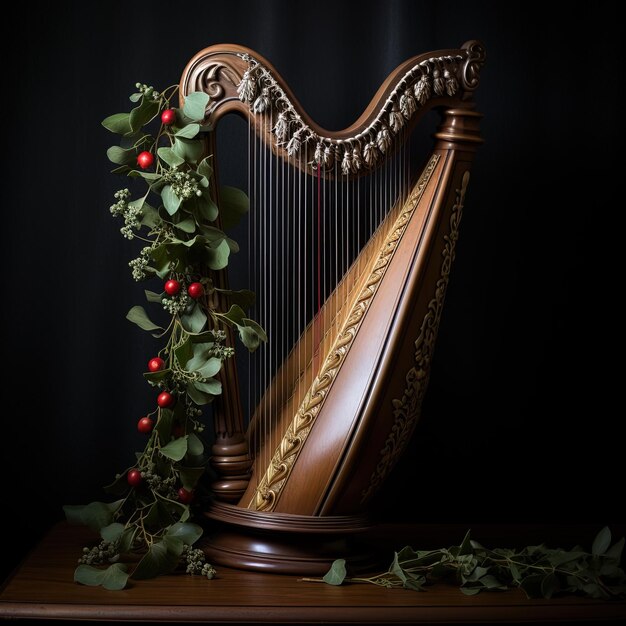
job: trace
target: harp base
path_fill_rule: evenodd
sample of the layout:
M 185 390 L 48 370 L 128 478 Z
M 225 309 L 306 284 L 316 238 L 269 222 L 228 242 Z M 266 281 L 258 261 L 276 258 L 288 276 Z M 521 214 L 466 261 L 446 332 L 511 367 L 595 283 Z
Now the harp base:
M 240 569 L 272 573 L 317 576 L 325 574 L 335 559 L 346 558 L 352 571 L 369 569 L 377 565 L 375 550 L 357 537 L 373 527 L 366 518 L 357 516 L 336 516 L 320 517 L 274 513 L 264 513 L 217 502 L 213 502 L 205 513 L 210 525 L 201 547 L 210 563 Z

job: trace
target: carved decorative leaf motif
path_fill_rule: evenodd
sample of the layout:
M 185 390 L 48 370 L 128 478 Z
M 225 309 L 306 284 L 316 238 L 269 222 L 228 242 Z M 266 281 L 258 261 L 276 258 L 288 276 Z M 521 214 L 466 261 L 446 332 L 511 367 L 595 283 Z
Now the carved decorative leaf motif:
M 395 105 L 389 115 L 389 124 L 392 131 L 396 134 L 401 130 L 404 124 L 404 118 L 400 111 L 398 105 Z
M 245 71 L 237 90 L 239 97 L 242 102 L 247 102 L 249 103 L 253 101 L 256 94 L 256 79 L 252 76 L 252 71 L 248 69 Z
M 383 125 L 377 136 L 377 144 L 379 149 L 383 154 L 387 152 L 390 148 L 392 143 L 392 139 L 388 128 Z
M 279 143 L 283 143 L 287 138 L 289 130 L 289 120 L 284 112 L 279 113 L 277 121 L 273 129 L 273 131 Z
M 377 162 L 379 154 L 376 144 L 372 140 L 365 145 L 364 150 L 364 159 L 367 165 L 371 167 Z
M 417 100 L 422 106 L 430 99 L 431 95 L 431 85 L 430 80 L 428 75 L 424 73 L 416 84 L 414 90 L 415 96 Z
M 407 89 L 400 99 L 400 110 L 403 116 L 408 120 L 415 113 L 417 106 L 414 98 L 410 90 L 411 89 Z

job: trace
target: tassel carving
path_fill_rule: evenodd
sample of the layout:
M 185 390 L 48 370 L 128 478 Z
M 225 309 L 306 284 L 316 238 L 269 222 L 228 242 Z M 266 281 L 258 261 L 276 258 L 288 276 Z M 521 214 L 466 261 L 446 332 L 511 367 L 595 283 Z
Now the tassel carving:
M 237 92 L 241 101 L 251 103 L 256 95 L 256 81 L 253 77 L 250 70 L 246 70 L 237 88 Z
M 285 113 L 282 112 L 278 114 L 278 118 L 276 123 L 273 129 L 273 133 L 275 134 L 278 143 L 281 144 L 285 142 L 287 138 L 289 129 L 289 121 Z
M 253 109 L 254 113 L 259 114 L 264 113 L 270 106 L 269 88 L 264 87 L 260 95 L 258 96 L 253 105 Z
M 377 144 L 379 149 L 383 154 L 387 152 L 391 146 L 392 142 L 391 136 L 388 128 L 384 125 L 383 125 L 377 136 Z
M 365 162 L 370 168 L 374 166 L 378 160 L 379 153 L 375 142 L 371 141 L 364 146 L 363 154 Z
M 287 152 L 289 157 L 293 156 L 300 152 L 301 145 L 300 134 L 301 130 L 298 130 L 292 137 L 289 141 L 287 147 Z
M 410 90 L 411 89 L 407 89 L 401 97 L 400 100 L 400 110 L 403 116 L 408 120 L 415 113 L 416 109 L 416 102 Z
M 353 173 L 357 173 L 362 167 L 362 162 L 360 150 L 358 146 L 353 148 L 352 157 L 352 169 Z
M 445 82 L 441 75 L 440 68 L 436 67 L 433 73 L 433 87 L 435 94 L 440 96 L 445 94 Z
M 389 115 L 389 124 L 392 131 L 396 134 L 401 130 L 404 123 L 404 119 L 399 109 L 397 104 L 394 104 L 392 110 Z
M 430 99 L 431 95 L 431 86 L 429 76 L 425 73 L 423 73 L 419 81 L 415 85 L 414 90 L 415 96 L 417 100 L 422 106 Z

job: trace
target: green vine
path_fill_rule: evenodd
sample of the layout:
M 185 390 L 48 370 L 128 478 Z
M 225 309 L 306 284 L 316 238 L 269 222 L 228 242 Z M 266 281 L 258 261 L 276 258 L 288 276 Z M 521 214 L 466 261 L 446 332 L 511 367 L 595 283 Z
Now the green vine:
M 202 534 L 201 527 L 190 522 L 192 502 L 196 499 L 207 464 L 200 419 L 204 407 L 223 391 L 218 376 L 224 362 L 235 354 L 228 335 L 231 329 L 251 352 L 267 339 L 263 329 L 244 312 L 254 302 L 253 292 L 221 290 L 216 283 L 216 273 L 227 267 L 230 254 L 238 252 L 238 244 L 223 232 L 248 211 L 248 199 L 242 191 L 228 187 L 216 188 L 205 135 L 212 129 L 203 123 L 210 96 L 198 91 L 186 96 L 182 109 L 171 106 L 179 88 L 175 85 L 161 92 L 140 83 L 130 99 L 137 107 L 106 118 L 102 126 L 121 137 L 120 144 L 109 148 L 106 155 L 117 167 L 112 172 L 130 177 L 133 191 L 126 187 L 116 191 L 110 214 L 123 220 L 122 236 L 144 242 L 139 255 L 128 263 L 135 281 L 161 279 L 163 286 L 160 292 L 144 290 L 147 302 L 160 305 L 169 318 L 164 324 L 154 323 L 142 305 L 130 308 L 127 319 L 166 342 L 161 351 L 150 359 L 144 377 L 157 393 L 155 409 L 140 419 L 136 428 L 149 436 L 144 450 L 136 453 L 136 461 L 104 489 L 119 499 L 112 503 L 93 502 L 84 506 L 64 506 L 68 521 L 87 525 L 100 533 L 102 541 L 97 546 L 84 548 L 74 577 L 77 582 L 113 589 L 123 589 L 129 577 L 125 556 L 139 553 L 140 559 L 131 574 L 134 579 L 148 578 L 170 572 L 182 563 L 188 572 L 212 577 L 216 571 L 206 562 L 201 551 L 192 547 Z M 219 304 L 229 300 L 229 310 L 220 310 Z
M 548 548 L 544 545 L 529 546 L 522 549 L 489 549 L 472 540 L 468 531 L 460 546 L 428 551 L 415 550 L 407 546 L 395 554 L 392 562 L 387 571 L 368 577 L 348 577 L 345 559 L 336 560 L 322 579 L 303 579 L 337 586 L 346 583 L 365 583 L 390 588 L 403 588 L 422 592 L 429 585 L 441 580 L 452 579 L 458 583 L 463 594 L 474 595 L 483 591 L 505 590 L 518 587 L 524 590 L 529 598 L 550 598 L 557 593 L 576 593 L 600 599 L 619 598 L 626 596 L 626 575 L 620 564 L 624 543 L 624 537 L 611 546 L 611 532 L 606 526 L 597 534 L 590 553 L 578 545 L 568 551 Z

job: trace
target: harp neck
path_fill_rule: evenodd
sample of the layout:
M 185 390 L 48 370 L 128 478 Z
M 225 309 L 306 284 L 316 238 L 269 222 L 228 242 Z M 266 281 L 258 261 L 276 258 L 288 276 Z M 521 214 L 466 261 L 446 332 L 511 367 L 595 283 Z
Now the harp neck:
M 484 47 L 479 41 L 470 41 L 458 49 L 447 49 L 415 56 L 398 66 L 382 84 L 370 103 L 355 122 L 343 130 L 331 131 L 323 128 L 311 119 L 282 78 L 269 61 L 246 47 L 235 45 L 218 45 L 207 48 L 196 55 L 185 69 L 181 82 L 181 98 L 192 91 L 205 91 L 211 99 L 207 109 L 207 121 L 215 126 L 225 114 L 234 112 L 255 121 L 258 131 L 277 154 L 291 161 L 295 167 L 320 169 L 328 174 L 336 160 L 340 160 L 342 173 L 347 176 L 359 175 L 375 168 L 395 147 L 423 114 L 435 107 L 455 108 L 470 100 L 479 82 L 479 71 L 485 59 Z M 301 154 L 306 148 L 309 159 L 302 159 Z M 260 124 L 259 119 L 264 119 L 270 123 Z

